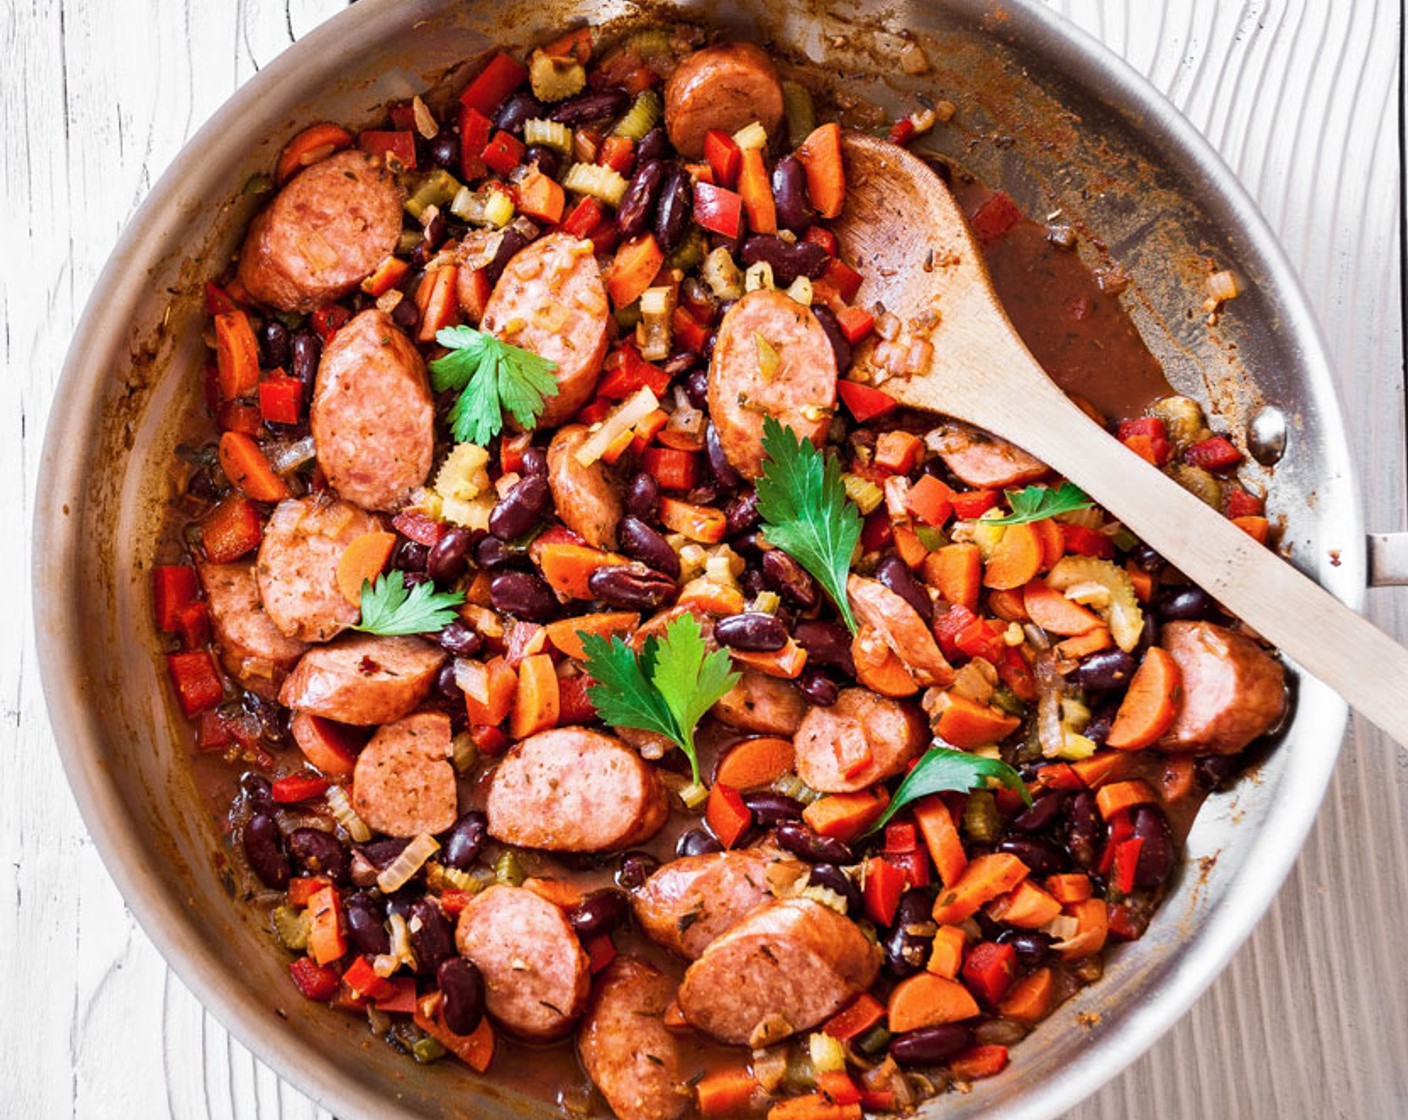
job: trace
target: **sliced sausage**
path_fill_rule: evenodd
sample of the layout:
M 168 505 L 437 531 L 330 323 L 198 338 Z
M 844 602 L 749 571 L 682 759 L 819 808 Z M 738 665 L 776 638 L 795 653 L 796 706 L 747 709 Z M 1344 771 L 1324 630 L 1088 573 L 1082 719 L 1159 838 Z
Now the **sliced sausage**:
M 446 655 L 440 648 L 418 637 L 390 637 L 356 634 L 327 645 L 314 648 L 304 655 L 280 690 L 279 701 L 287 707 L 357 726 L 382 725 L 395 722 L 412 712 L 428 695 Z
M 917 683 L 922 686 L 951 684 L 954 672 L 940 649 L 931 630 L 912 605 L 894 591 L 877 581 L 852 574 L 847 580 L 847 595 L 858 620 L 874 629 L 903 662 Z
M 781 81 L 776 67 L 764 49 L 750 43 L 729 43 L 703 48 L 685 58 L 670 77 L 665 88 L 665 122 L 671 143 L 685 158 L 698 159 L 703 153 L 706 132 L 716 129 L 730 134 L 758 120 L 772 137 L 782 120 L 784 109 Z M 791 137 L 793 145 L 805 138 Z
M 675 996 L 676 983 L 648 962 L 635 957 L 618 957 L 597 977 L 587 1011 L 578 1033 L 578 1047 L 584 1069 L 619 1120 L 677 1120 L 688 1108 L 692 1095 L 681 1077 L 681 1056 L 676 1036 L 665 1026 L 663 1016 Z
M 580 727 L 567 727 L 541 732 L 519 743 L 504 758 L 492 775 L 486 805 L 490 835 L 503 842 L 526 847 L 560 851 L 587 852 L 614 850 L 641 843 L 656 833 L 669 815 L 667 794 L 655 771 L 630 748 L 613 736 Z
M 806 704 L 796 687 L 788 681 L 751 670 L 744 670 L 737 685 L 714 705 L 711 711 L 722 722 L 739 730 L 755 733 L 790 736 L 797 730 L 806 711 Z
M 359 755 L 354 769 L 351 802 L 358 815 L 373 829 L 397 838 L 441 832 L 453 826 L 458 815 L 455 771 L 451 763 L 451 726 L 449 716 L 441 712 L 420 712 L 379 728 Z
M 685 974 L 677 999 L 688 1023 L 723 1042 L 757 1048 L 809 1029 L 827 1019 L 875 980 L 880 964 L 881 951 L 847 918 L 818 902 L 801 898 L 770 903 L 748 915 L 710 945 Z
M 595 388 L 606 352 L 611 316 L 606 292 L 592 243 L 563 234 L 549 234 L 519 251 L 507 264 L 487 303 L 480 326 L 489 333 L 556 363 L 557 395 L 548 398 L 536 426 L 541 429 L 560 425 L 587 403 Z
M 927 446 L 938 453 L 950 471 L 966 485 L 980 489 L 996 489 L 1019 486 L 1036 480 L 1046 475 L 1050 469 L 1044 463 L 1012 444 L 988 433 L 959 423 L 949 423 L 928 433 L 925 438 Z
M 842 689 L 834 706 L 810 708 L 794 736 L 796 771 L 803 782 L 814 790 L 831 793 L 856 791 L 899 773 L 923 751 L 928 740 L 927 727 L 922 715 L 912 707 L 862 688 Z
M 360 151 L 350 150 L 337 153 L 306 168 L 284 186 L 271 203 L 252 220 L 240 254 L 237 276 L 254 299 L 283 311 L 303 313 L 347 295 L 396 248 L 401 230 L 404 195 L 384 162 Z
M 256 567 L 260 595 L 266 612 L 284 634 L 302 641 L 321 642 L 329 640 L 359 619 L 359 608 L 345 600 L 336 579 L 338 564 L 347 546 L 360 535 L 381 529 L 378 519 L 353 505 L 324 494 L 305 498 L 284 500 L 275 508 L 265 528 Z
M 554 435 L 547 452 L 548 479 L 556 511 L 564 523 L 595 548 L 614 550 L 617 546 L 617 527 L 622 515 L 623 507 L 619 484 L 610 466 L 599 459 L 585 468 L 575 459 L 575 453 L 588 436 L 587 427 L 573 424 L 562 428 Z
M 751 479 L 761 474 L 763 455 L 761 441 L 766 414 L 819 446 L 827 435 L 836 399 L 837 366 L 834 353 L 824 330 L 810 309 L 777 290 L 759 289 L 744 296 L 725 315 L 718 330 L 708 378 L 708 408 L 728 462 Z
M 1180 667 L 1182 682 L 1182 697 L 1174 722 L 1159 746 L 1166 751 L 1189 751 L 1233 754 L 1277 725 L 1286 708 L 1285 673 L 1282 664 L 1244 634 L 1203 621 L 1172 621 L 1162 627 L 1160 643 Z
M 515 1034 L 531 1040 L 551 1040 L 565 1035 L 584 1009 L 589 995 L 590 973 L 588 959 L 576 935 L 561 909 L 525 888 L 496 884 L 473 898 L 462 911 L 456 929 L 456 944 L 460 953 L 478 966 L 484 980 L 486 1009 L 493 1018 Z
M 690 961 L 699 957 L 708 945 L 751 911 L 774 897 L 769 886 L 785 887 L 806 871 L 804 864 L 767 849 L 754 848 L 679 858 L 665 865 L 652 875 L 632 898 L 637 923 L 652 940 Z
M 245 688 L 267 699 L 276 699 L 281 684 L 308 647 L 305 643 L 286 636 L 272 621 L 262 606 L 253 561 L 222 564 L 200 564 L 198 568 L 209 610 L 213 635 L 225 669 Z
M 434 408 L 424 362 L 414 345 L 385 312 L 372 308 L 358 314 L 335 334 L 322 353 L 310 410 L 310 423 L 319 463 L 333 489 L 345 499 L 366 509 L 395 509 L 404 504 L 412 490 L 426 482 L 434 452 Z

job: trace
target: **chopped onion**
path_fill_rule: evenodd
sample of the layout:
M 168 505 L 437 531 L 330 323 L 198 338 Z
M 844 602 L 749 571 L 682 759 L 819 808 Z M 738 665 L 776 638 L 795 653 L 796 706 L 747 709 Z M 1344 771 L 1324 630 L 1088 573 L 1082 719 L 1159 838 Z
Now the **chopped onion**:
M 659 400 L 648 387 L 642 387 L 624 401 L 592 430 L 588 437 L 576 450 L 574 457 L 580 466 L 587 467 L 594 463 L 625 433 L 659 407 Z
M 333 785 L 326 791 L 325 799 L 334 816 L 356 843 L 365 843 L 371 840 L 372 836 L 371 830 L 355 811 L 345 789 L 339 785 Z
M 1056 670 L 1054 654 L 1050 650 L 1040 653 L 1036 659 L 1034 670 L 1038 692 L 1038 738 L 1044 757 L 1055 758 L 1065 746 L 1065 736 L 1061 721 L 1061 700 L 1064 693 L 1063 682 Z
M 439 850 L 440 845 L 430 834 L 423 833 L 416 836 L 388 867 L 379 874 L 376 881 L 379 889 L 386 894 L 391 894 L 406 884 L 416 873 L 430 856 Z
M 887 311 L 881 314 L 874 323 L 874 331 L 877 336 L 887 341 L 891 341 L 898 337 L 902 329 L 902 325 L 898 317 L 892 313 Z
M 414 122 L 418 133 L 426 140 L 434 139 L 439 134 L 439 126 L 433 115 L 420 96 L 416 95 L 412 101 L 412 107 Z
M 295 469 L 312 460 L 316 453 L 313 437 L 309 435 L 293 442 L 270 442 L 265 445 L 265 451 L 271 466 L 276 473 L 283 474 Z
M 487 704 L 489 697 L 487 669 L 482 661 L 457 658 L 454 663 L 454 675 L 456 684 L 466 696 L 481 704 Z
M 906 43 L 899 53 L 899 61 L 902 69 L 906 74 L 915 75 L 924 73 L 929 68 L 929 62 L 923 48 L 916 42 L 911 42 Z
M 1235 298 L 1239 295 L 1240 291 L 1236 277 L 1231 271 L 1223 270 L 1208 276 L 1207 287 L 1210 299 L 1221 302 Z
M 812 1064 L 817 1073 L 821 1073 L 841 1071 L 845 1069 L 846 1061 L 844 1046 L 841 1041 L 822 1031 L 815 1031 L 808 1036 L 808 1049 Z

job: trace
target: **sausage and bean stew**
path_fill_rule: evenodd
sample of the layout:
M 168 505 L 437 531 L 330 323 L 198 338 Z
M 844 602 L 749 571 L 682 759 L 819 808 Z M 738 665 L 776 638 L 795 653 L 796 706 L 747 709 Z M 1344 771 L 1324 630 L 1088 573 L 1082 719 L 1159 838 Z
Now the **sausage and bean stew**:
M 605 41 L 583 27 L 522 56 L 501 51 L 468 67 L 466 84 L 389 106 L 372 128 L 313 123 L 246 190 L 262 196 L 234 262 L 208 286 L 207 421 L 181 449 L 183 486 L 153 587 L 174 695 L 193 727 L 195 768 L 226 821 L 231 882 L 269 917 L 270 952 L 287 953 L 290 991 L 358 1017 L 417 1062 L 452 1060 L 580 1112 L 637 1120 L 765 1115 L 771 1120 L 834 1120 L 894 1112 L 1003 1070 L 1009 1049 L 1100 973 L 1110 947 L 1140 937 L 1181 864 L 1181 844 L 1200 801 L 1284 715 L 1282 664 L 1202 591 L 1040 461 L 976 429 L 897 407 L 884 382 L 924 367 L 927 345 L 881 306 L 857 302 L 864 267 L 827 226 L 847 205 L 840 118 L 759 48 L 678 26 Z M 1046 367 L 1122 440 L 1265 541 L 1264 500 L 1236 480 L 1243 452 L 1190 399 L 1171 394 L 1135 331 L 1059 230 L 1029 221 L 1009 198 L 944 165 L 1016 323 Z M 888 126 L 897 144 L 947 125 L 961 106 L 937 101 Z

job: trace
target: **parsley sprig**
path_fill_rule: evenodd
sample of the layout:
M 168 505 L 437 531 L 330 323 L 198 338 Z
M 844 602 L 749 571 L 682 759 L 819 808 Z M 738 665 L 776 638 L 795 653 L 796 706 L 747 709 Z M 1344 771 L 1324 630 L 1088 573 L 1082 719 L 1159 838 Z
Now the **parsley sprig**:
M 588 688 L 588 697 L 602 719 L 609 724 L 640 729 L 664 735 L 679 746 L 689 760 L 694 784 L 701 782 L 694 736 L 695 727 L 709 708 L 736 685 L 740 675 L 730 670 L 731 660 L 724 650 L 708 651 L 695 615 L 685 612 L 670 623 L 663 638 L 648 636 L 639 655 L 617 636 L 608 640 L 600 635 L 579 630 L 586 656 L 585 669 L 596 683 Z
M 436 391 L 459 390 L 461 394 L 449 413 L 449 421 L 456 441 L 484 445 L 503 429 L 506 413 L 525 429 L 531 429 L 543 411 L 546 399 L 559 393 L 557 383 L 551 372 L 557 368 L 556 363 L 465 325 L 438 330 L 435 340 L 451 352 L 430 363 L 432 385 Z
M 987 778 L 995 778 L 1003 785 L 1021 794 L 1026 805 L 1031 806 L 1031 798 L 1018 772 L 1005 762 L 936 745 L 926 753 L 903 780 L 883 813 L 866 834 L 877 832 L 904 807 L 916 800 L 943 791 L 967 791 L 985 786 Z
M 853 634 L 858 629 L 845 592 L 852 556 L 862 530 L 858 509 L 846 494 L 837 458 L 825 456 L 808 440 L 800 439 L 790 427 L 784 428 L 774 417 L 765 416 L 762 445 L 766 458 L 756 485 L 758 508 L 768 542 L 792 556 L 823 586 Z
M 1011 508 L 1011 514 L 1000 518 L 989 519 L 987 523 L 998 525 L 1028 523 L 1043 520 L 1060 514 L 1088 508 L 1094 504 L 1085 493 L 1071 482 L 1063 481 L 1057 489 L 1040 486 L 1029 486 L 1019 491 L 1007 490 L 1005 494 Z
M 431 582 L 423 582 L 407 590 L 401 570 L 396 570 L 387 575 L 379 575 L 374 583 L 364 580 L 361 592 L 361 619 L 352 629 L 384 636 L 414 635 L 439 632 L 457 617 L 456 608 L 466 600 L 463 592 L 439 592 Z

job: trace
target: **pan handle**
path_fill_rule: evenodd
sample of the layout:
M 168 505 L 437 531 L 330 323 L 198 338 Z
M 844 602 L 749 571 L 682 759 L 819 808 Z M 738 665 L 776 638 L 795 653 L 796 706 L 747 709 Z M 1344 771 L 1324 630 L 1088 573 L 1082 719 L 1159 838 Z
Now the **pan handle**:
M 1367 536 L 1368 552 L 1368 587 L 1408 586 L 1408 532 L 1370 534 Z

